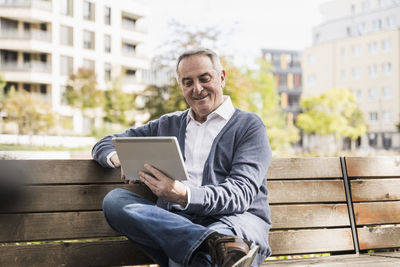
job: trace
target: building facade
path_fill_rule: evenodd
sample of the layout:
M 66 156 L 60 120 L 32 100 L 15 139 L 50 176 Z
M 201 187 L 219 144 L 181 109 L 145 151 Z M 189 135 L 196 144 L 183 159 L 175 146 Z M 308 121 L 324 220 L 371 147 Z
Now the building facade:
M 294 125 L 298 114 L 300 113 L 300 98 L 302 91 L 302 75 L 300 58 L 300 54 L 298 51 L 290 50 L 266 49 L 262 50 L 263 57 L 272 67 L 271 72 L 275 79 L 276 85 L 280 99 L 280 104 L 282 109 L 287 115 L 287 121 L 289 125 Z
M 141 91 L 145 86 L 141 80 L 141 71 L 149 67 L 149 60 L 140 53 L 146 37 L 145 23 L 144 19 L 148 13 L 147 9 L 134 1 L 114 0 L 0 0 L 0 72 L 7 83 L 4 89 L 6 93 L 12 86 L 19 90 L 24 90 L 32 93 L 51 103 L 53 111 L 60 114 L 62 120 L 69 120 L 73 128 L 74 133 L 86 133 L 91 126 L 81 112 L 74 110 L 63 103 L 62 98 L 69 75 L 77 72 L 80 67 L 93 70 L 97 76 L 99 89 L 105 90 L 109 87 L 113 78 L 122 77 L 123 90 L 127 92 Z
M 366 121 L 368 125 L 368 134 L 361 138 L 361 145 L 377 148 L 391 149 L 400 146 L 400 137 L 396 127 L 400 120 L 400 5 L 396 1 L 376 0 L 335 0 L 321 4 L 321 11 L 324 17 L 324 22 L 313 29 L 313 45 L 305 50 L 302 57 L 303 75 L 303 94 L 307 96 L 320 94 L 327 90 L 335 88 L 349 88 L 354 92 L 358 105 L 363 112 Z

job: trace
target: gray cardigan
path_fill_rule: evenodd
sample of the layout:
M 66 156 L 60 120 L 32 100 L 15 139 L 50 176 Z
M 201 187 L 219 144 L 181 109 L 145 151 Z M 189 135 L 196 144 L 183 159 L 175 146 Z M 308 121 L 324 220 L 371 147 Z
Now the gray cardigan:
M 208 157 L 204 166 L 202 186 L 198 187 L 190 186 L 191 194 L 190 203 L 186 209 L 187 213 L 203 216 L 213 216 L 233 227 L 237 235 L 255 242 L 260 246 L 259 259 L 268 257 L 271 253 L 268 241 L 268 235 L 271 225 L 266 182 L 266 173 L 271 157 L 271 152 L 265 127 L 261 119 L 255 114 L 236 109 L 234 114 L 214 140 Z M 177 137 L 182 154 L 185 155 L 184 150 L 186 126 L 188 110 L 164 115 L 158 119 L 150 122 L 143 126 L 129 129 L 123 133 L 114 135 L 115 136 L 173 136 Z M 108 136 L 97 142 L 92 151 L 93 158 L 103 166 L 108 167 L 106 156 L 115 150 L 111 142 L 112 136 Z M 159 198 L 157 205 L 167 210 L 167 203 Z

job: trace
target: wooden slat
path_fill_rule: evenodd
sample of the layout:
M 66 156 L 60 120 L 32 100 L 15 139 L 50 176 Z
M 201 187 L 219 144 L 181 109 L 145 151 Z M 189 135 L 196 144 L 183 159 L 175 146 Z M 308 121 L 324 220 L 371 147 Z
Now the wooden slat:
M 341 266 L 345 267 L 353 266 L 364 267 L 366 266 L 377 267 L 398 266 L 400 263 L 400 259 L 396 259 L 385 257 L 376 257 L 371 255 L 355 254 L 348 255 L 340 255 L 319 257 L 298 259 L 280 260 L 271 260 L 264 263 L 260 266 L 317 266 L 322 267 Z
M 400 248 L 400 225 L 396 226 L 384 227 L 365 227 L 357 229 L 360 247 L 360 249 L 364 250 L 368 249 L 387 248 Z
M 346 163 L 348 175 L 350 177 L 400 177 L 400 156 L 391 156 L 389 157 L 346 157 Z
M 6 214 L 0 215 L 0 242 L 8 242 L 29 241 L 40 240 L 63 239 L 74 239 L 87 238 L 102 237 L 119 236 L 119 234 L 110 228 L 105 219 L 102 211 L 97 211 L 95 212 L 78 212 L 56 213 L 13 214 Z
M 274 160 L 273 158 L 269 167 L 267 176 L 269 180 L 282 179 L 316 178 L 320 179 L 323 178 L 336 178 L 343 177 L 339 158 L 275 158 Z
M 336 251 L 349 251 L 354 249 L 350 227 L 343 229 L 327 229 L 309 230 L 287 231 L 282 231 L 270 232 L 269 240 L 273 255 L 303 254 Z
M 352 200 L 357 202 L 360 201 L 373 201 L 400 200 L 400 179 L 357 179 L 350 182 L 351 186 Z
M 123 266 L 141 264 L 149 264 L 153 262 L 129 241 L 100 241 L 96 242 L 81 242 L 50 244 L 7 246 L 0 246 L 0 266 L 14 267 L 27 266 L 36 267 L 49 266 L 69 266 L 73 267 L 78 266 Z
M 356 223 L 358 225 L 384 224 L 400 224 L 400 201 L 391 201 L 389 202 L 382 202 L 360 203 L 353 203 Z
M 271 221 L 272 219 L 274 229 L 286 229 L 322 227 L 349 226 L 350 224 L 348 216 L 347 204 L 310 204 L 308 205 L 271 205 Z
M 269 199 L 270 203 L 306 203 L 310 202 L 314 203 L 319 202 L 345 202 L 346 200 L 343 181 L 337 180 L 314 180 L 310 181 L 269 181 L 267 184 L 269 192 Z
M 66 183 L 111 183 L 120 182 L 120 169 L 110 169 L 101 167 L 98 163 L 93 160 L 0 160 L 0 169 L 2 172 L 0 175 L 0 179 L 5 176 L 12 176 L 24 183 L 43 184 Z
M 19 193 L 19 198 L 15 200 L 13 205 L 9 205 L 6 207 L 0 208 L 0 212 L 34 212 L 55 211 L 102 210 L 102 202 L 106 194 L 114 188 L 123 188 L 139 194 L 151 200 L 155 201 L 155 197 L 148 188 L 144 185 L 137 184 L 133 185 L 117 184 L 104 184 L 102 185 L 66 185 L 32 186 L 27 186 L 23 188 L 23 193 Z

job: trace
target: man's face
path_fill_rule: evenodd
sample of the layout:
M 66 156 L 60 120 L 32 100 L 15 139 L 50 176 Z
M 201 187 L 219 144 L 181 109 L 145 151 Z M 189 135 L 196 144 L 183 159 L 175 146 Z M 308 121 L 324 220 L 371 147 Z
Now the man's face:
M 222 90 L 225 85 L 225 71 L 218 73 L 214 68 L 211 59 L 205 55 L 194 55 L 182 59 L 178 67 L 179 84 L 182 89 L 185 99 L 194 112 L 194 116 L 197 121 L 204 122 L 209 114 L 219 107 L 223 102 L 223 94 Z

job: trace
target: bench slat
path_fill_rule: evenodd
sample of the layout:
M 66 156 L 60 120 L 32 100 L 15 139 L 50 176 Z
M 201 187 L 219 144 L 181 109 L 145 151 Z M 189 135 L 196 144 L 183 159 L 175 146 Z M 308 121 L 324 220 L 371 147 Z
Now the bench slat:
M 368 249 L 385 248 L 393 248 L 400 247 L 400 225 L 396 226 L 384 227 L 371 227 L 359 228 L 357 229 L 360 247 L 360 249 L 364 250 Z
M 281 260 L 271 260 L 264 263 L 260 266 L 316 266 L 321 267 L 342 266 L 346 267 L 351 266 L 361 266 L 363 267 L 368 266 L 375 267 L 379 266 L 383 267 L 392 266 L 396 266 L 400 264 L 400 259 L 396 259 L 382 256 L 377 256 L 357 254 L 352 254 L 348 255 L 340 255 L 309 258 Z
M 269 192 L 269 200 L 271 204 L 276 203 L 305 203 L 328 202 L 346 202 L 345 191 L 343 181 L 339 180 L 313 180 L 311 181 L 269 181 L 267 185 Z
M 280 231 L 270 232 L 270 236 L 269 239 L 273 255 L 303 254 L 310 253 L 314 253 L 330 251 L 345 251 L 354 250 L 352 236 L 350 228 L 345 228 L 343 229 L 323 229 L 309 230 L 287 231 Z
M 287 229 L 304 228 L 349 226 L 350 224 L 348 216 L 347 204 L 311 204 L 307 205 L 271 205 L 271 215 L 274 229 Z
M 0 266 L 6 266 L 10 267 L 19 266 L 69 266 L 73 267 L 78 266 L 121 266 L 152 263 L 152 260 L 147 257 L 129 241 L 112 241 L 82 242 L 56 243 L 48 244 L 26 245 L 0 246 Z
M 356 225 L 360 225 L 383 224 L 400 223 L 400 201 L 392 201 L 388 202 L 382 202 L 360 203 L 353 203 L 355 214 Z
M 109 169 L 101 167 L 98 163 L 93 160 L 0 160 L 0 170 L 7 170 L 7 173 L 0 174 L 0 179 L 2 175 L 5 175 L 15 177 L 25 183 L 34 184 L 54 184 L 59 183 L 66 184 L 70 183 L 74 184 L 87 183 L 111 183 L 120 182 L 120 169 Z
M 351 186 L 352 196 L 352 200 L 357 202 L 362 201 L 373 201 L 380 200 L 384 201 L 389 200 L 400 200 L 400 179 L 358 179 L 350 182 Z
M 400 177 L 400 157 L 391 156 L 389 157 L 346 157 L 346 164 L 349 178 L 350 177 Z
M 35 186 L 28 186 L 24 187 L 22 192 L 17 200 L 15 200 L 16 205 L 10 206 L 6 209 L 0 210 L 0 212 L 34 212 L 75 211 L 82 210 L 86 211 L 91 210 L 102 210 L 102 202 L 106 194 L 114 188 L 123 188 L 139 194 L 146 197 L 146 198 L 155 200 L 154 194 L 145 186 L 137 184 L 135 185 L 128 185 L 122 184 L 85 185 L 57 185 Z
M 290 179 L 313 178 L 334 178 L 343 177 L 339 158 L 316 158 L 280 158 L 272 159 L 271 163 L 269 167 L 267 176 L 269 180 L 282 179 Z
M 99 237 L 110 237 L 119 236 L 120 234 L 111 229 L 104 218 L 103 212 L 99 211 L 93 212 L 73 212 L 55 213 L 11 214 L 4 214 L 0 215 L 0 242 L 36 241 L 43 240 L 70 239 L 92 238 Z

